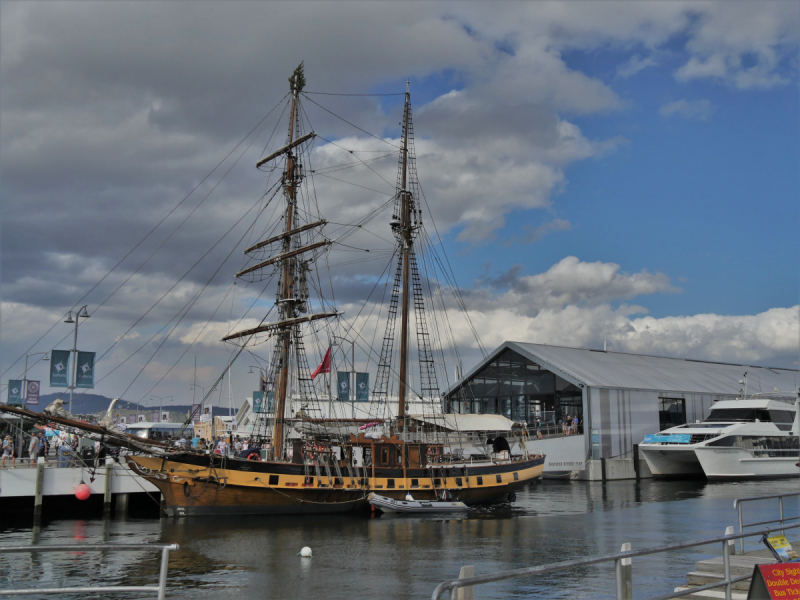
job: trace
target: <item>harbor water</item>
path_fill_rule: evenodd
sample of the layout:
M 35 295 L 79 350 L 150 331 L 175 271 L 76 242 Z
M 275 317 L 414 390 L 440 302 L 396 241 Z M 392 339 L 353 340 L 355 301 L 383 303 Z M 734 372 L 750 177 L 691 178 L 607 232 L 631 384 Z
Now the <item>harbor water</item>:
M 519 491 L 515 505 L 472 511 L 462 516 L 324 516 L 164 519 L 127 516 L 113 519 L 45 521 L 39 526 L 0 516 L 0 545 L 119 542 L 124 543 L 156 542 L 181 544 L 170 560 L 167 598 L 176 599 L 420 599 L 429 598 L 437 583 L 457 577 L 461 566 L 472 565 L 479 574 L 617 552 L 623 542 L 631 542 L 634 549 L 720 535 L 739 518 L 733 507 L 734 498 L 799 491 L 797 479 L 765 482 L 713 483 L 702 481 L 620 481 L 603 483 L 546 481 Z M 0 554 L 0 589 L 89 585 L 156 585 L 160 553 L 62 553 Z M 483 586 L 475 589 L 478 600 L 509 598 L 614 598 L 613 563 Z M 698 558 L 720 554 L 719 545 L 633 560 L 634 599 L 664 594 L 683 584 Z M 777 503 L 755 503 L 746 507 L 746 521 L 761 521 L 777 516 Z M 800 513 L 800 504 L 796 498 L 786 501 L 786 516 Z M 296 556 L 303 546 L 312 547 L 313 558 Z

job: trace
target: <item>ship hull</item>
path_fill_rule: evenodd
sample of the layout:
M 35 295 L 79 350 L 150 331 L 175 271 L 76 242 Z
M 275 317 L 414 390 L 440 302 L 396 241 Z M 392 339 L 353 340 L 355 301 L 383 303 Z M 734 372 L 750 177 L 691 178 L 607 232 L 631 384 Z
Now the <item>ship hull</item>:
M 188 454 L 170 460 L 140 456 L 128 456 L 128 462 L 133 471 L 158 487 L 163 497 L 165 511 L 170 516 L 323 514 L 370 511 L 367 495 L 373 491 L 384 496 L 401 500 L 410 492 L 418 500 L 434 500 L 446 488 L 453 500 L 472 505 L 504 503 L 513 500 L 515 491 L 541 476 L 544 465 L 543 457 L 497 465 L 437 465 L 431 468 L 410 469 L 392 468 L 359 469 L 352 480 L 346 472 L 341 479 L 323 476 L 301 464 L 256 462 Z

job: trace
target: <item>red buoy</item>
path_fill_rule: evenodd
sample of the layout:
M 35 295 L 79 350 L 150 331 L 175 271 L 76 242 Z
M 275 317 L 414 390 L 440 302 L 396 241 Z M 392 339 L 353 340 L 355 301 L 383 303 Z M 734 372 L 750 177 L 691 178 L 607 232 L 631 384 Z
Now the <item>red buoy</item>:
M 83 483 L 76 487 L 75 494 L 78 500 L 82 501 L 88 499 L 91 494 L 91 488 L 87 484 Z

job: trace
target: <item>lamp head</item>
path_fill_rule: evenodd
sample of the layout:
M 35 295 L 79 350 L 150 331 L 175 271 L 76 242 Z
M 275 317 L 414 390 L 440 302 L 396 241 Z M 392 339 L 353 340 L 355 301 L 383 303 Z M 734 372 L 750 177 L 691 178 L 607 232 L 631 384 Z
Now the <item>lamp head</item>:
M 84 318 L 88 318 L 90 317 L 89 313 L 88 315 L 87 306 L 84 306 L 81 310 L 79 315 L 77 316 Z
M 72 311 L 70 309 L 68 316 L 68 317 L 64 322 L 69 324 L 73 324 L 75 322 L 73 319 L 72 315 Z

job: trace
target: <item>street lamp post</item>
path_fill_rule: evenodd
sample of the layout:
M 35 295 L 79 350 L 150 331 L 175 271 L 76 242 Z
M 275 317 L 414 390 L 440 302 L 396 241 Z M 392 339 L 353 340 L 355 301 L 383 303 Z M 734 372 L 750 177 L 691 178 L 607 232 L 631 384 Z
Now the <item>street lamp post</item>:
M 77 345 L 78 327 L 80 318 L 89 318 L 90 316 L 87 310 L 88 305 L 84 305 L 77 312 L 74 320 L 73 321 L 71 309 L 69 312 L 68 319 L 64 322 L 70 324 L 75 323 L 73 350 L 72 348 L 73 358 L 73 365 L 70 389 L 69 412 L 71 415 L 72 411 L 73 394 L 76 382 L 77 374 Z
M 339 340 L 351 344 L 351 364 L 352 370 L 349 376 L 348 375 L 349 384 L 348 384 L 350 392 L 354 394 L 356 392 L 355 387 L 355 381 L 356 377 L 355 373 L 354 350 L 354 342 L 343 337 L 335 335 L 331 338 L 335 341 L 331 344 L 332 346 L 341 345 L 334 340 Z M 351 406 L 352 409 L 351 414 L 352 418 L 355 418 L 355 396 L 353 396 Z M 337 390 L 337 398 L 338 396 L 338 388 Z M 346 357 L 345 362 L 346 364 Z
M 23 404 L 27 410 L 27 379 L 28 359 L 29 357 L 39 355 L 46 355 L 41 361 L 48 361 L 49 359 L 47 356 L 48 352 L 36 352 L 38 353 L 27 354 L 25 358 L 25 362 L 23 380 L 24 400 Z

